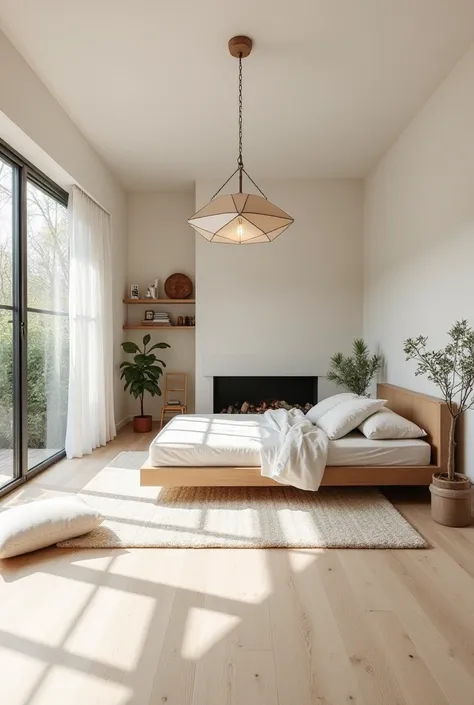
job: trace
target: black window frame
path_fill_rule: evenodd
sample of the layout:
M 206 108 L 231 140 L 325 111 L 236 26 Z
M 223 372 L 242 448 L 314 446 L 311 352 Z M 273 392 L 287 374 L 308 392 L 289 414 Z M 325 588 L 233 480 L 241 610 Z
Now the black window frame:
M 14 436 L 12 480 L 0 488 L 0 497 L 6 494 L 27 481 L 59 460 L 65 457 L 65 450 L 60 451 L 28 471 L 27 378 L 28 313 L 27 302 L 27 186 L 29 181 L 67 208 L 69 195 L 66 191 L 0 138 L 0 158 L 13 168 L 12 208 L 13 212 L 13 278 L 12 307 L 1 306 L 2 309 L 12 310 L 13 332 L 13 399 L 14 417 L 13 422 Z

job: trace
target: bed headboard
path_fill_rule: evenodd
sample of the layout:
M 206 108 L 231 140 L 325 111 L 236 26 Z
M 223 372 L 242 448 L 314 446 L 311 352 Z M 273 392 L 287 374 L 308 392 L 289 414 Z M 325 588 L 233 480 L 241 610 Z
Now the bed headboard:
M 387 399 L 387 407 L 404 417 L 414 422 L 428 433 L 426 440 L 430 443 L 432 449 L 431 460 L 432 464 L 440 467 L 442 471 L 446 471 L 448 459 L 450 416 L 447 404 L 442 400 L 388 384 L 377 384 L 377 398 Z

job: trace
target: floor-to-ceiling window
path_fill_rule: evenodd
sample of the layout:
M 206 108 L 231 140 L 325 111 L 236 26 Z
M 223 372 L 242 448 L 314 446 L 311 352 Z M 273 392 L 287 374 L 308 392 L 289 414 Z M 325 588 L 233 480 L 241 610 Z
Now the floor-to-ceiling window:
M 0 488 L 12 481 L 15 476 L 17 468 L 14 463 L 15 434 L 14 391 L 13 381 L 14 375 L 13 313 L 14 309 L 13 264 L 13 234 L 14 230 L 13 207 L 13 186 L 14 170 L 10 164 L 3 160 L 0 152 Z
M 67 407 L 68 361 L 68 299 L 69 255 L 66 207 L 33 183 L 27 182 L 27 328 L 28 332 L 27 379 L 28 459 L 28 469 L 32 469 L 41 462 L 64 449 Z
M 68 293 L 69 255 L 67 221 L 67 194 L 0 141 L 0 492 L 10 489 L 64 455 L 67 407 L 68 361 Z

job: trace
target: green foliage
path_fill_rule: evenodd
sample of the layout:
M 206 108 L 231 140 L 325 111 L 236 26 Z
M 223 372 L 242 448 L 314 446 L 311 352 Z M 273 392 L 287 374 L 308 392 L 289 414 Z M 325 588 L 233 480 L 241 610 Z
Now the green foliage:
M 23 392 L 27 397 L 27 429 L 29 449 L 61 449 L 64 445 L 67 410 L 69 352 L 68 318 L 67 314 L 69 281 L 69 246 L 66 208 L 29 181 L 27 187 L 27 256 L 28 266 L 27 298 L 29 307 L 63 312 L 64 317 L 28 311 L 28 341 L 27 375 Z M 0 449 L 12 449 L 14 441 L 13 414 L 13 338 L 12 311 L 3 309 L 0 314 Z M 14 252 L 11 228 L 12 181 L 11 168 L 0 159 L 0 304 L 12 306 Z
M 28 317 L 27 399 L 28 447 L 32 449 L 52 448 L 61 449 L 64 444 L 67 410 L 68 378 L 69 361 L 68 356 L 68 317 L 60 318 L 47 315 L 31 313 Z M 13 448 L 14 437 L 13 426 L 13 348 L 11 314 L 8 310 L 0 315 L 0 399 L 0 448 Z
M 126 361 L 121 363 L 120 368 L 122 369 L 121 378 L 125 380 L 124 391 L 129 390 L 135 399 L 140 399 L 141 413 L 142 417 L 144 414 L 143 403 L 145 391 L 149 393 L 153 396 L 161 396 L 161 390 L 159 386 L 159 380 L 163 373 L 163 368 L 167 366 L 164 361 L 158 358 L 152 351 L 158 349 L 163 349 L 171 347 L 166 343 L 157 343 L 146 349 L 151 340 L 151 336 L 148 334 L 143 337 L 143 350 L 134 342 L 123 342 L 121 345 L 125 353 L 134 355 L 133 363 Z
M 415 360 L 417 363 L 416 376 L 426 374 L 429 380 L 435 383 L 439 388 L 452 416 L 459 416 L 465 411 L 474 407 L 474 332 L 465 319 L 456 322 L 448 332 L 450 340 L 444 349 L 434 351 L 426 350 L 427 337 L 408 338 L 404 343 L 404 350 L 407 360 Z
M 333 355 L 330 361 L 331 367 L 327 374 L 327 378 L 331 381 L 339 385 L 360 396 L 367 395 L 367 391 L 376 373 L 381 367 L 383 359 L 381 355 L 371 355 L 368 347 L 362 338 L 356 338 L 353 343 L 353 356 L 346 356 L 339 352 Z
M 413 360 L 417 362 L 416 376 L 427 375 L 428 379 L 437 385 L 447 405 L 452 418 L 450 437 L 450 455 L 448 465 L 448 476 L 451 481 L 455 478 L 454 468 L 455 429 L 457 420 L 465 411 L 474 408 L 474 331 L 468 324 L 468 320 L 464 319 L 455 323 L 448 332 L 449 341 L 445 348 L 438 350 L 426 350 L 428 337 L 420 336 L 405 340 L 403 349 L 407 360 Z

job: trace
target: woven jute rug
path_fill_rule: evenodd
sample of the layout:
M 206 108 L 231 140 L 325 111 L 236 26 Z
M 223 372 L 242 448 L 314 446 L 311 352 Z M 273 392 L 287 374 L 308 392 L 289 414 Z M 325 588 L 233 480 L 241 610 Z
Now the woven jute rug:
M 107 518 L 99 528 L 81 537 L 60 543 L 59 547 L 94 548 L 143 547 L 222 548 L 257 548 L 274 547 L 297 548 L 423 548 L 428 544 L 379 491 L 371 489 L 339 489 L 323 488 L 318 492 L 306 492 L 289 487 L 253 488 L 146 488 L 139 485 L 139 469 L 147 457 L 147 452 L 123 452 L 97 474 L 79 494 L 86 502 L 100 511 Z

